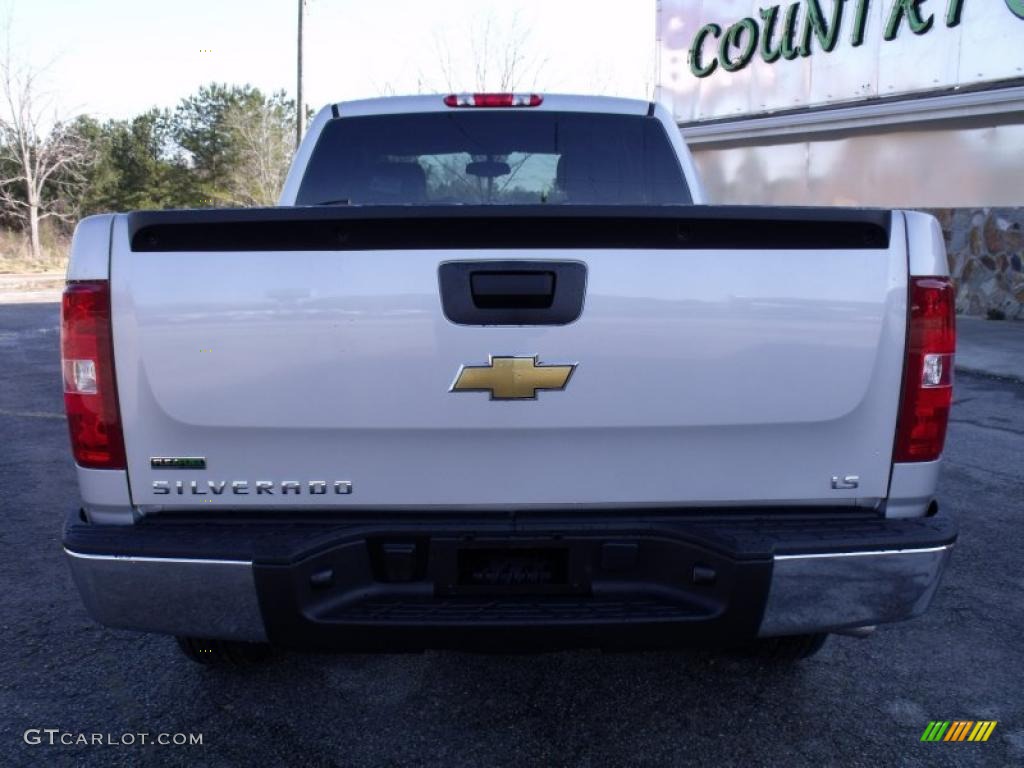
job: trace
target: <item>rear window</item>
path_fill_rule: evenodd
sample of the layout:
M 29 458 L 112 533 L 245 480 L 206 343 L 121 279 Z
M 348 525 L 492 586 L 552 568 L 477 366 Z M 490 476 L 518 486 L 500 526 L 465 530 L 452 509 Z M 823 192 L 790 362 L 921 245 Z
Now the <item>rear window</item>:
M 340 118 L 327 123 L 315 147 L 297 196 L 297 205 L 345 204 L 376 205 L 413 204 L 534 205 L 538 204 L 637 205 L 688 204 L 692 202 L 678 160 L 660 122 L 651 117 L 584 113 L 455 110 L 447 112 Z

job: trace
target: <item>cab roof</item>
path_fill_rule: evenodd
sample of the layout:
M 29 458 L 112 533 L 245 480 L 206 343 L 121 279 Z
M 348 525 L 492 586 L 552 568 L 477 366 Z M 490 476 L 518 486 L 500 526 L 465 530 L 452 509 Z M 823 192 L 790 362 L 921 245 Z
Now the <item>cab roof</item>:
M 326 108 L 338 117 L 353 116 L 434 112 L 441 112 L 453 109 L 479 109 L 589 112 L 634 115 L 650 114 L 653 102 L 641 100 L 616 97 L 541 93 L 542 101 L 538 106 L 467 107 L 452 107 L 445 104 L 445 97 L 449 94 L 440 94 L 405 96 L 393 96 L 335 103 Z M 517 92 L 516 95 L 527 95 L 531 92 Z

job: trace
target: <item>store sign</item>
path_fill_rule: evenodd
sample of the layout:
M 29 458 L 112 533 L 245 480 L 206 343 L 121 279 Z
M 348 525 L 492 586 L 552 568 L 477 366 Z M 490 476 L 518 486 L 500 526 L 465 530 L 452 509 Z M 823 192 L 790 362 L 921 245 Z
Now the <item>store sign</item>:
M 660 98 L 672 101 L 678 118 L 685 121 L 717 118 L 804 106 L 959 87 L 964 85 L 1024 77 L 1024 0 L 814 0 L 768 5 L 756 0 L 664 0 L 659 4 Z

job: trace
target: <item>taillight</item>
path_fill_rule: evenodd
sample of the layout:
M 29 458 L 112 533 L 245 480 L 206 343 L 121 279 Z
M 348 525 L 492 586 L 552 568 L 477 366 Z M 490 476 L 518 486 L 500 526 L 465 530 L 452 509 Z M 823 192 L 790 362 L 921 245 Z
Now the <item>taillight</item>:
M 114 377 L 109 284 L 105 281 L 70 282 L 63 292 L 61 326 L 61 346 L 65 404 L 73 452 L 76 463 L 83 467 L 103 469 L 125 469 L 125 452 Z
M 451 94 L 444 98 L 445 105 L 449 107 L 532 107 L 539 106 L 543 101 L 543 96 L 536 94 L 492 93 L 474 93 L 472 94 Z
M 937 460 L 942 453 L 952 399 L 953 370 L 956 341 L 955 324 L 955 295 L 952 281 L 945 277 L 911 277 L 909 296 L 909 323 L 902 399 L 899 413 L 894 455 L 894 462 L 919 462 Z

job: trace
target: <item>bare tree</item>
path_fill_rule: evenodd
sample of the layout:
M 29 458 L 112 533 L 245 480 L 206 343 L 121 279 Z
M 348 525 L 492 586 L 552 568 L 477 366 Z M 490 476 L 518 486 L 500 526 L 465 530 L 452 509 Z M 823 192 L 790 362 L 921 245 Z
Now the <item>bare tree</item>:
M 232 204 L 247 206 L 273 206 L 284 185 L 294 149 L 292 141 L 294 121 L 291 111 L 278 99 L 273 97 L 254 106 L 235 105 L 229 109 L 225 117 L 225 127 L 232 137 L 232 143 L 237 154 L 228 178 L 228 195 Z
M 448 91 L 463 91 L 471 88 L 478 92 L 495 91 L 504 92 L 535 88 L 547 61 L 531 49 L 529 29 L 517 11 L 505 19 L 499 19 L 491 11 L 471 23 L 467 34 L 461 35 L 456 43 L 446 35 L 435 34 L 434 41 L 437 58 L 437 65 L 444 88 Z M 420 73 L 419 80 L 421 84 L 430 86 L 431 79 Z
M 530 29 L 518 12 L 499 16 L 489 9 L 485 14 L 475 17 L 469 24 L 466 32 L 455 37 L 435 32 L 436 70 L 440 76 L 442 88 L 448 92 L 511 92 L 535 89 L 547 62 L 531 44 Z M 513 184 L 520 171 L 532 159 L 532 153 L 519 156 L 489 155 L 488 159 L 509 163 L 510 172 L 505 179 L 468 176 L 465 171 L 469 156 L 463 155 L 435 158 L 425 170 L 436 177 L 437 184 L 448 188 L 455 197 L 461 200 L 488 203 L 515 190 Z M 417 79 L 419 92 L 440 90 L 433 79 L 420 70 Z
M 28 233 L 33 258 L 38 261 L 42 256 L 39 224 L 49 218 L 69 220 L 75 216 L 75 202 L 84 180 L 84 173 L 92 159 L 85 141 L 59 114 L 52 99 L 40 90 L 40 78 L 44 70 L 14 61 L 9 40 L 4 48 L 0 62 L 0 95 L 2 111 L 0 115 L 0 205 L 8 216 L 20 222 Z

